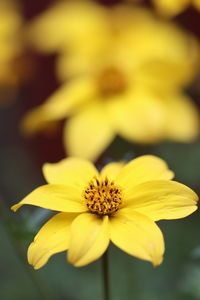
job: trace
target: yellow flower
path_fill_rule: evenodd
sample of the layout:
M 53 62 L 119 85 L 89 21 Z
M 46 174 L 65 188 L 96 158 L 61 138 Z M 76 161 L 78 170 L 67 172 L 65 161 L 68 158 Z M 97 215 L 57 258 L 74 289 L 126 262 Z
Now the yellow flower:
M 63 51 L 67 46 L 68 51 L 72 52 L 76 49 L 83 51 L 93 51 L 94 47 L 99 48 L 104 42 L 105 38 L 107 35 L 107 24 L 108 10 L 92 1 L 83 1 L 81 0 L 77 1 L 71 0 L 73 1 L 58 1 L 52 5 L 44 12 L 35 18 L 35 19 L 30 25 L 27 30 L 27 39 L 36 49 L 47 53 Z
M 170 16 L 174 16 L 182 12 L 190 6 L 190 5 L 200 10 L 200 0 L 152 0 L 152 1 L 156 7 L 159 13 L 163 14 L 162 15 L 170 17 Z M 125 0 L 132 3 L 142 2 L 141 0 Z
M 158 10 L 158 11 L 167 16 L 172 16 L 178 14 L 182 12 L 191 5 L 192 5 L 198 9 L 199 11 L 200 9 L 200 0 L 152 0 L 157 8 Z
M 71 156 L 77 156 L 92 160 L 96 159 L 111 142 L 117 134 L 133 142 L 146 143 L 152 143 L 165 139 L 169 139 L 187 142 L 195 139 L 199 132 L 198 115 L 196 109 L 188 96 L 183 92 L 183 88 L 190 83 L 198 68 L 199 49 L 196 40 L 169 23 L 156 20 L 147 10 L 134 10 L 128 7 L 116 6 L 110 11 L 100 7 L 104 14 L 97 14 L 97 21 L 93 14 L 86 23 L 93 30 L 88 30 L 75 21 L 88 19 L 86 17 L 90 10 L 85 13 L 84 9 L 76 14 L 71 14 L 77 27 L 64 26 L 67 19 L 61 19 L 59 24 L 58 12 L 53 10 L 50 20 L 45 16 L 33 25 L 35 40 L 48 47 L 49 51 L 53 49 L 61 53 L 60 48 L 65 49 L 59 56 L 57 69 L 59 76 L 64 83 L 44 104 L 28 113 L 23 122 L 23 127 L 26 132 L 32 133 L 45 127 L 50 122 L 70 117 L 66 124 L 64 131 L 64 141 L 67 153 Z M 63 30 L 59 42 L 55 42 L 53 28 L 61 34 L 57 27 L 54 28 L 56 21 Z M 71 38 L 68 52 L 64 46 L 63 35 L 67 34 L 66 43 L 71 32 Z M 52 42 L 54 46 L 50 47 L 47 41 Z M 105 31 L 105 20 L 107 20 L 107 26 Z M 52 29 L 52 35 L 48 34 Z M 107 11 L 107 18 L 104 17 Z M 46 35 L 46 39 L 41 40 Z
M 15 85 L 18 81 L 18 76 L 17 72 L 14 68 L 15 59 L 21 54 L 22 48 L 22 43 L 19 36 L 19 31 L 22 25 L 22 18 L 20 15 L 18 8 L 13 1 L 7 0 L 1 0 L 0 3 L 0 67 L 1 65 L 0 72 L 0 85 L 4 86 L 5 85 Z
M 119 163 L 111 163 L 105 166 L 100 173 L 89 161 L 78 158 L 67 158 L 55 164 L 45 164 L 43 168 L 44 175 L 48 183 L 36 189 L 16 205 L 12 206 L 12 210 L 15 211 L 25 204 L 33 205 L 60 212 L 50 219 L 40 230 L 28 250 L 28 261 L 37 270 L 46 264 L 48 260 L 53 254 L 63 251 L 68 250 L 68 261 L 77 267 L 86 265 L 98 259 L 106 250 L 110 241 L 127 253 L 141 259 L 149 261 L 155 266 L 159 265 L 163 260 L 164 242 L 162 234 L 155 221 L 166 219 L 176 219 L 186 217 L 197 209 L 196 203 L 198 199 L 197 195 L 189 188 L 177 182 L 171 180 L 173 176 L 173 172 L 169 170 L 165 162 L 158 157 L 147 155 L 135 159 L 127 164 Z

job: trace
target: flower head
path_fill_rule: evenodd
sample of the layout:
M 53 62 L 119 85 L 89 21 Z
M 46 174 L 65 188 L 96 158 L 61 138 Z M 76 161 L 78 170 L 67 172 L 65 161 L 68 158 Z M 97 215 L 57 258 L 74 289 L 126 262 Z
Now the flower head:
M 48 184 L 37 188 L 20 202 L 11 208 L 15 211 L 25 204 L 34 205 L 59 212 L 43 226 L 28 249 L 28 261 L 36 269 L 42 268 L 53 254 L 63 251 L 68 250 L 68 261 L 76 266 L 84 266 L 98 259 L 106 250 L 110 241 L 127 253 L 141 259 L 149 261 L 155 266 L 159 265 L 163 260 L 164 248 L 164 242 L 162 234 L 155 221 L 166 219 L 176 219 L 188 216 L 197 209 L 196 203 L 199 198 L 191 189 L 177 182 L 171 180 L 173 176 L 173 172 L 169 170 L 165 162 L 158 157 L 147 155 L 134 159 L 127 164 L 121 163 L 111 163 L 105 166 L 100 173 L 89 161 L 78 158 L 67 158 L 55 164 L 45 164 L 43 168 L 44 175 Z
M 120 6 L 114 7 L 110 10 L 94 4 L 84 2 L 83 7 L 90 7 L 90 9 L 81 11 L 80 6 L 77 13 L 72 3 L 63 3 L 66 13 L 73 9 L 74 26 L 70 27 L 69 18 L 59 19 L 59 10 L 52 10 L 40 17 L 33 26 L 34 38 L 41 45 L 49 45 L 43 36 L 55 46 L 47 49 L 53 49 L 59 53 L 57 67 L 58 75 L 63 84 L 44 104 L 28 113 L 23 122 L 23 127 L 27 132 L 32 133 L 45 127 L 44 125 L 56 120 L 69 118 L 64 129 L 64 141 L 67 153 L 71 156 L 81 157 L 95 161 L 118 134 L 132 142 L 145 143 L 153 143 L 165 139 L 189 142 L 197 137 L 199 131 L 198 114 L 192 102 L 183 90 L 190 82 L 195 75 L 198 67 L 199 49 L 195 39 L 172 24 L 157 20 L 149 11 Z M 49 30 L 55 25 L 55 21 L 63 26 L 62 36 L 56 44 L 53 35 L 48 35 Z M 98 17 L 94 17 L 94 9 Z M 90 23 L 89 29 L 85 26 Z M 55 26 L 57 39 L 57 28 Z
M 191 5 L 192 5 L 199 10 L 200 10 L 200 0 L 153 0 L 154 3 L 158 10 L 158 11 L 167 16 L 173 16 L 178 14 L 182 12 Z
M 162 14 L 162 16 L 170 17 L 175 16 L 180 13 L 181 13 L 185 10 L 190 6 L 192 6 L 197 9 L 200 10 L 200 0 L 152 0 L 153 3 L 158 11 L 158 12 Z M 126 1 L 138 3 L 136 2 L 141 2 L 141 0 L 128 0 Z
M 19 32 L 22 26 L 22 17 L 20 14 L 19 9 L 15 2 L 10 0 L 1 0 L 0 3 L 0 63 L 1 67 L 0 72 L 0 86 L 16 85 L 19 79 L 19 70 L 15 70 L 15 60 L 21 55 L 22 51 L 22 46 L 23 48 L 22 42 L 19 36 Z

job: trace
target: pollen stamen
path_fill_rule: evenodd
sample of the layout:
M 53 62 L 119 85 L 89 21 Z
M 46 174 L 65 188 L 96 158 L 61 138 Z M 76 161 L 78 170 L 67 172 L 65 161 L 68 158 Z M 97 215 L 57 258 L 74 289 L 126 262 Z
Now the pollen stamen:
M 121 71 L 114 67 L 109 67 L 101 72 L 99 75 L 97 79 L 97 82 L 99 89 L 100 94 L 104 96 L 111 96 L 117 94 L 123 93 L 127 86 L 127 84 L 125 76 Z
M 115 185 L 113 181 L 109 181 L 107 177 L 103 180 L 101 180 L 96 177 L 94 177 L 89 183 L 83 193 L 83 196 L 86 201 L 86 204 L 90 212 L 100 215 L 109 215 L 117 211 L 120 207 L 122 203 L 122 193 L 121 189 L 117 186 Z

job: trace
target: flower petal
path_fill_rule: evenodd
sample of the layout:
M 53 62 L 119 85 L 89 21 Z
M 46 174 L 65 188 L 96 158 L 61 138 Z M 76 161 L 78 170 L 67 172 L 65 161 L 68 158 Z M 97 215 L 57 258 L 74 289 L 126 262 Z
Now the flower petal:
M 194 4 L 196 8 L 200 10 L 200 0 L 193 0 L 193 4 Z
M 183 94 L 177 94 L 173 94 L 169 96 L 166 100 L 166 108 L 168 119 L 167 123 L 166 134 L 168 138 L 176 141 L 189 142 L 194 140 L 199 134 L 199 128 L 200 130 L 199 121 L 199 115 L 197 109 L 190 98 Z
M 70 187 L 62 185 L 56 185 L 50 184 L 48 185 L 44 185 L 36 189 L 27 196 L 21 201 L 17 204 L 12 206 L 11 209 L 14 211 L 18 210 L 21 206 L 25 204 L 37 206 L 47 209 L 58 211 L 67 212 L 83 212 L 87 210 L 85 203 L 82 200 L 81 192 L 77 189 Z
M 30 110 L 23 118 L 21 123 L 20 126 L 21 131 L 26 135 L 32 135 L 37 132 L 51 132 L 52 130 L 52 125 L 56 123 L 55 119 L 53 120 L 47 115 L 46 114 L 43 108 L 43 105 L 39 106 Z
M 88 101 L 93 97 L 95 93 L 94 89 L 94 85 L 91 78 L 87 77 L 83 77 L 85 78 L 80 78 L 74 79 L 64 84 L 55 92 L 50 96 L 44 104 L 32 110 L 27 114 L 23 120 L 22 125 L 22 129 L 27 133 L 33 133 L 44 127 L 46 123 L 53 121 L 58 120 L 65 118 L 71 114 L 84 103 Z
M 67 250 L 69 245 L 70 229 L 71 223 L 78 214 L 59 213 L 53 217 L 43 226 L 35 237 L 34 242 L 31 243 L 28 250 L 28 262 L 36 269 L 38 269 L 45 265 L 51 256 L 57 253 Z
M 47 101 L 44 105 L 44 110 L 46 114 L 52 119 L 60 119 L 66 117 L 73 112 L 83 104 L 90 100 L 96 94 L 96 89 L 94 88 L 93 79 L 90 77 L 84 76 L 86 77 L 79 77 L 68 82 L 62 85 Z
M 158 141 L 163 138 L 163 131 L 165 123 L 165 112 L 163 104 L 160 98 L 151 94 L 153 93 L 149 91 L 144 92 L 144 88 L 142 85 L 143 89 L 139 89 L 130 90 L 128 95 L 123 95 L 122 101 L 114 101 L 107 106 L 110 110 L 110 114 L 112 117 L 116 129 L 122 137 L 134 142 L 145 143 L 150 143 Z
M 80 157 L 92 160 L 96 160 L 101 153 L 102 153 L 112 140 L 115 134 L 112 128 L 109 117 L 105 112 L 105 110 L 102 105 L 94 105 L 84 109 L 78 114 L 70 118 L 66 125 L 64 135 L 64 139 L 67 152 L 69 155 L 74 156 Z
M 177 14 L 184 10 L 189 4 L 190 0 L 153 0 L 159 12 L 167 16 L 172 16 Z
M 141 65 L 137 72 L 137 81 L 139 85 L 143 83 L 150 88 L 164 92 L 164 95 L 173 89 L 176 89 L 180 87 L 186 86 L 191 83 L 192 79 L 197 72 L 197 65 L 198 53 L 199 49 L 198 48 L 195 39 L 194 41 L 190 35 L 190 40 L 188 37 L 188 43 L 192 46 L 184 49 L 186 50 L 179 53 L 179 57 L 173 60 L 169 58 L 164 60 L 160 59 L 151 60 Z M 181 33 L 177 31 L 177 37 L 181 38 Z M 166 96 L 160 96 L 161 101 Z M 189 55 L 190 59 L 188 61 L 187 58 Z M 184 44 L 187 44 L 186 40 Z M 162 76 L 159 75 L 162 74 Z
M 61 1 L 57 2 L 33 21 L 29 27 L 28 38 L 37 49 L 46 52 L 53 52 L 62 50 L 63 48 L 68 50 L 73 49 L 78 49 L 83 52 L 82 47 L 85 51 L 88 49 L 97 44 L 98 45 L 104 36 L 105 32 L 105 20 L 104 20 L 106 12 L 102 6 L 90 1 Z
M 108 216 L 101 218 L 93 214 L 85 213 L 78 216 L 73 222 L 71 228 L 71 236 L 69 248 L 68 253 L 68 259 L 70 263 L 78 267 L 86 265 L 98 259 L 106 250 L 108 246 L 109 242 L 108 220 Z
M 156 224 L 152 220 L 145 216 L 139 213 L 129 210 L 122 209 L 116 213 L 114 217 L 110 219 L 110 229 L 111 241 L 118 247 L 129 254 L 141 259 L 149 261 L 155 266 L 156 266 L 162 263 L 163 256 L 164 250 L 164 242 L 162 234 L 160 230 Z
M 110 180 L 114 180 L 124 166 L 124 162 L 112 162 L 106 165 L 106 166 L 102 168 L 101 173 L 100 173 L 102 178 L 108 177 L 107 178 Z
M 161 180 L 157 180 L 143 183 L 133 188 L 132 193 L 132 199 L 127 200 L 127 206 L 129 210 L 131 208 L 147 216 L 153 220 L 156 221 L 163 219 L 176 219 L 185 217 L 193 212 L 197 209 L 197 205 L 198 197 L 196 193 L 186 186 L 177 182 L 173 181 Z
M 154 180 L 163 179 L 172 179 L 174 175 L 172 171 L 168 169 L 168 167 L 166 163 L 161 159 L 155 156 L 149 155 L 145 155 L 137 158 L 128 163 L 120 172 L 116 179 L 116 183 L 117 183 L 122 186 L 125 190 L 126 196 L 128 198 L 132 197 L 132 191 L 133 187 L 143 182 Z
M 65 159 L 64 159 L 57 163 L 48 163 L 44 164 L 43 169 L 44 176 L 48 183 L 55 184 L 61 184 L 75 187 L 81 190 L 85 187 L 94 176 L 98 175 L 98 172 L 94 165 L 90 162 L 86 160 L 79 158 L 70 157 Z

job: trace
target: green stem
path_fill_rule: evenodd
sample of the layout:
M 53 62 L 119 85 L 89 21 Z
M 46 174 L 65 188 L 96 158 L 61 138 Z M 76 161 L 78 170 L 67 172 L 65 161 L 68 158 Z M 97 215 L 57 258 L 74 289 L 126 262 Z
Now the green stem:
M 103 277 L 104 287 L 104 298 L 105 300 L 109 300 L 110 299 L 109 282 L 109 264 L 108 249 L 104 254 L 102 258 Z

